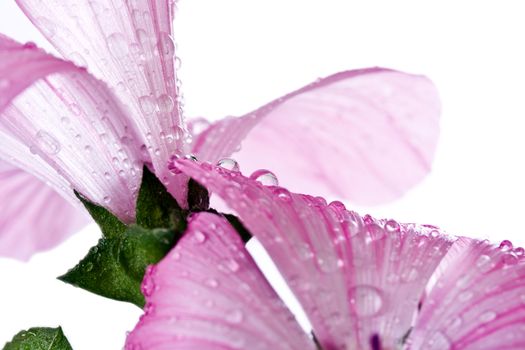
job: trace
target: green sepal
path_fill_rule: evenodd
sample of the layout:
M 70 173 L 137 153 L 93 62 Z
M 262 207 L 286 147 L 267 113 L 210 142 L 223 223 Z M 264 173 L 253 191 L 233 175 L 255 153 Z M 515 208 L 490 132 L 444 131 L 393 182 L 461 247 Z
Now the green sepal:
M 188 197 L 187 195 L 188 206 L 191 211 L 206 211 L 209 207 L 209 194 L 206 188 L 191 178 L 188 183 Z
M 252 234 L 250 232 L 235 215 L 229 214 L 222 214 L 235 229 L 243 241 L 245 243 L 246 243 L 252 238 Z
M 172 229 L 146 229 L 132 224 L 121 237 L 101 238 L 96 246 L 91 248 L 86 256 L 77 265 L 62 276 L 57 278 L 62 281 L 87 290 L 99 295 L 116 300 L 130 302 L 142 308 L 145 302 L 144 297 L 141 292 L 140 286 L 147 266 L 159 262 L 169 251 L 181 235 Z
M 73 350 L 69 342 L 63 333 L 61 327 L 55 328 L 39 328 L 31 328 L 27 330 L 21 331 L 14 336 L 11 341 L 5 344 L 2 350 Z
M 118 218 L 109 211 L 103 207 L 97 205 L 91 202 L 84 197 L 79 193 L 75 190 L 75 194 L 82 203 L 94 220 L 98 225 L 103 233 L 104 237 L 115 237 L 120 236 L 127 230 L 127 226 L 121 222 Z
M 180 228 L 184 221 L 184 217 L 183 212 L 177 202 L 166 189 L 166 188 L 154 174 L 144 165 L 142 182 L 138 197 L 136 212 L 136 223 L 141 226 L 148 229 L 159 228 Z

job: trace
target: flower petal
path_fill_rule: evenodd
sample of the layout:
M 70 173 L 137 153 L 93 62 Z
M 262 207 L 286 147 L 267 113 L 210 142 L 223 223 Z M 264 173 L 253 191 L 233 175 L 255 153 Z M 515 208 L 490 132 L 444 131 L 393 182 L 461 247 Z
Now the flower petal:
M 135 329 L 127 338 L 126 349 L 254 349 L 315 349 L 313 342 L 303 331 L 262 274 L 245 248 L 237 233 L 225 218 L 209 213 L 199 213 L 192 217 L 185 235 L 171 252 L 158 264 L 149 268 L 143 281 L 142 288 L 147 300 L 145 312 Z
M 149 0 L 139 1 L 117 0 L 110 1 L 60 0 L 17 0 L 18 5 L 35 25 L 63 56 L 82 66 L 87 66 L 90 72 L 107 83 L 114 92 L 128 108 L 140 134 L 144 160 L 151 161 L 159 178 L 167 177 L 166 163 L 171 155 L 184 153 L 185 131 L 177 97 L 177 81 L 174 62 L 175 54 L 175 46 L 172 37 L 173 8 L 174 0 Z M 180 203 L 185 203 L 186 178 L 174 177 L 170 182 L 177 182 L 178 186 L 171 186 Z
M 34 253 L 52 248 L 88 223 L 89 219 L 81 209 L 68 202 L 53 189 L 31 175 L 6 163 L 0 161 L 0 256 L 6 256 L 26 261 Z
M 0 37 L 0 75 L 2 83 L 0 90 L 0 147 L 0 157 L 48 182 L 61 193 L 74 198 L 72 187 L 91 200 L 106 207 L 126 222 L 133 221 L 136 195 L 141 176 L 142 167 L 136 134 L 121 106 L 104 84 L 71 63 L 54 58 L 32 45 L 20 45 L 5 37 Z
M 227 118 L 214 124 L 195 139 L 193 151 L 200 160 L 215 162 L 219 159 L 233 154 L 246 172 L 262 167 L 272 169 L 279 177 L 284 186 L 298 192 L 309 193 L 313 192 L 329 197 L 344 197 L 361 204 L 374 204 L 395 199 L 423 178 L 430 170 L 439 132 L 440 103 L 435 87 L 427 78 L 379 68 L 373 68 L 339 73 L 318 81 L 272 102 L 241 118 Z M 242 148 L 236 152 L 242 143 Z
M 499 248 L 485 241 L 462 239 L 454 245 L 440 267 L 440 276 L 424 302 L 409 340 L 411 349 L 465 349 L 521 349 L 525 347 L 525 264 L 522 247 L 514 250 L 509 241 L 504 241 Z
M 323 348 L 328 349 L 357 349 L 368 348 L 373 338 L 378 336 L 384 348 L 395 348 L 409 330 L 421 296 L 433 272 L 451 245 L 452 239 L 438 233 L 435 229 L 410 224 L 400 225 L 393 221 L 377 221 L 368 216 L 363 219 L 357 213 L 345 211 L 343 203 L 334 202 L 329 205 L 320 197 L 293 194 L 281 187 L 265 186 L 240 174 L 206 164 L 201 165 L 186 161 L 177 161 L 177 167 L 218 195 L 235 211 L 244 224 L 264 246 L 303 307 Z

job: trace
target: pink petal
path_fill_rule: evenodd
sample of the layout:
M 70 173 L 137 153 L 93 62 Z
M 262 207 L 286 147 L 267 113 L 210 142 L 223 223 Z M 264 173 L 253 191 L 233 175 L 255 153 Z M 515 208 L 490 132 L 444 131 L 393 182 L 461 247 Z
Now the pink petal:
M 298 350 L 315 348 L 311 339 L 306 335 L 266 280 L 245 248 L 237 233 L 224 218 L 210 213 L 199 213 L 192 217 L 185 235 L 171 252 L 158 264 L 149 268 L 142 285 L 147 301 L 145 314 L 127 340 L 125 349 L 202 349 L 293 349 Z
M 384 348 L 394 348 L 409 330 L 421 296 L 430 277 L 452 243 L 451 239 L 437 233 L 434 228 L 421 227 L 412 224 L 400 225 L 393 221 L 377 221 L 368 216 L 363 219 L 358 214 L 345 210 L 342 203 L 334 202 L 329 205 L 322 198 L 293 194 L 281 187 L 265 186 L 240 174 L 205 164 L 201 166 L 192 162 L 178 160 L 176 164 L 180 169 L 218 195 L 237 213 L 244 224 L 261 242 L 288 283 L 308 315 L 318 339 L 325 349 L 363 349 L 369 347 L 372 337 L 378 335 Z
M 105 206 L 126 222 L 133 221 L 136 194 L 141 177 L 142 164 L 134 130 L 122 108 L 107 87 L 84 70 L 64 61 L 54 58 L 31 45 L 20 45 L 4 37 L 0 37 L 0 75 L 2 83 L 0 89 L 0 157 L 35 175 L 64 195 L 74 198 L 72 187 L 95 202 Z
M 485 241 L 462 239 L 455 244 L 439 268 L 440 276 L 435 282 L 435 286 L 425 300 L 410 337 L 411 349 L 460 349 L 464 350 L 475 349 L 525 349 L 525 264 L 522 247 L 514 250 L 509 241 L 504 241 L 500 247 L 492 245 Z
M 0 256 L 5 256 L 25 260 L 35 253 L 52 248 L 88 223 L 88 219 L 83 210 L 69 203 L 54 190 L 31 175 L 0 161 Z
M 252 171 L 261 167 L 272 169 L 278 176 L 284 186 L 295 191 L 347 198 L 359 204 L 375 204 L 395 199 L 421 180 L 430 170 L 439 132 L 440 103 L 435 87 L 427 78 L 379 68 L 373 68 L 339 73 L 318 81 L 278 99 L 240 118 L 227 118 L 216 123 L 196 138 L 193 151 L 200 160 L 215 162 L 220 158 L 233 155 L 244 171 Z M 242 143 L 242 148 L 236 152 Z
M 137 1 L 115 0 L 110 1 L 60 0 L 17 0 L 18 4 L 28 17 L 64 57 L 82 66 L 86 66 L 98 78 L 107 83 L 130 111 L 133 121 L 140 132 L 140 142 L 143 146 L 143 160 L 152 161 L 157 175 L 165 181 L 176 182 L 179 186 L 171 186 L 180 203 L 185 203 L 186 178 L 178 177 L 167 180 L 166 162 L 173 153 L 184 153 L 185 131 L 177 97 L 177 81 L 174 63 L 175 53 L 172 24 L 174 15 L 173 0 L 151 0 Z

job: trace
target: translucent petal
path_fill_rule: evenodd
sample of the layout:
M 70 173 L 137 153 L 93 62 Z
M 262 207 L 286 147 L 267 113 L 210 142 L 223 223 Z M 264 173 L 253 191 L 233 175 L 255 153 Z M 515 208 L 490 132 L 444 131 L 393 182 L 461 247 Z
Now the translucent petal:
M 136 195 L 140 181 L 142 168 L 138 141 L 133 124 L 128 121 L 128 116 L 106 86 L 84 70 L 68 62 L 51 57 L 31 44 L 21 45 L 0 36 L 0 76 L 2 80 L 0 114 L 0 157 L 37 176 L 67 196 L 74 197 L 73 188 L 93 201 L 108 208 L 126 222 L 133 221 Z
M 18 4 L 28 17 L 65 58 L 69 59 L 81 66 L 86 66 L 90 72 L 107 84 L 126 106 L 139 132 L 143 160 L 151 161 L 158 176 L 168 182 L 166 164 L 171 155 L 185 153 L 184 145 L 185 133 L 177 95 L 178 84 L 174 65 L 175 47 L 172 37 L 173 7 L 174 1 L 164 0 L 114 0 L 110 1 L 90 0 L 47 0 L 17 0 Z M 186 179 L 175 176 L 170 182 L 179 184 L 171 187 L 180 203 L 185 203 Z
M 455 244 L 439 267 L 440 272 L 433 288 L 422 305 L 421 312 L 409 339 L 410 349 L 460 349 L 464 350 L 483 349 L 523 349 L 525 345 L 525 261 L 523 257 L 523 249 L 519 248 L 514 250 L 510 242 L 505 241 L 499 246 L 495 246 L 485 241 L 462 239 Z
M 375 204 L 395 199 L 421 180 L 430 170 L 439 133 L 440 102 L 435 87 L 427 78 L 379 68 L 373 68 L 339 73 L 317 81 L 270 103 L 240 118 L 230 117 L 215 123 L 197 136 L 192 149 L 200 160 L 213 162 L 231 155 L 240 163 L 243 170 L 251 172 L 261 167 L 272 169 L 278 176 L 282 185 L 292 190 L 305 193 L 315 193 L 328 197 L 347 198 L 359 204 Z
M 87 216 L 81 208 L 67 201 L 53 189 L 31 175 L 6 163 L 0 162 L 0 255 L 23 260 L 27 260 L 34 253 L 52 248 L 89 222 Z
M 268 283 L 244 247 L 243 243 L 234 229 L 224 218 L 210 213 L 198 213 L 192 217 L 185 235 L 171 252 L 158 264 L 149 268 L 142 285 L 143 292 L 147 300 L 145 314 L 127 340 L 126 349 L 251 349 L 256 350 L 279 349 L 299 350 L 306 349 L 315 349 L 313 342 L 302 330 L 292 315 Z
M 409 224 L 401 225 L 391 220 L 378 221 L 368 216 L 362 217 L 345 209 L 342 203 L 334 202 L 328 205 L 321 197 L 294 194 L 281 187 L 261 185 L 256 177 L 246 178 L 239 173 L 206 164 L 200 166 L 194 162 L 178 161 L 176 166 L 219 196 L 235 211 L 244 224 L 262 243 L 303 307 L 323 348 L 328 349 L 354 349 L 368 348 L 373 338 L 378 337 L 385 348 L 397 347 L 410 328 L 421 297 L 433 272 L 452 244 L 452 238 L 438 233 L 435 228 Z

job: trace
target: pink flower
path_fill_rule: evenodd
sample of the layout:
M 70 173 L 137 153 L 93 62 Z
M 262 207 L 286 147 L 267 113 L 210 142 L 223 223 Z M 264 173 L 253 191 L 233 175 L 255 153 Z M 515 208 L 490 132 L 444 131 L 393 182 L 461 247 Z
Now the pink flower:
M 326 203 L 323 198 L 291 193 L 282 187 L 264 186 L 254 179 L 207 164 L 177 161 L 178 168 L 220 196 L 237 214 L 244 224 L 262 243 L 301 304 L 311 323 L 316 338 L 322 349 L 522 349 L 525 345 L 525 269 L 524 250 L 504 240 L 499 247 L 483 241 L 445 235 L 434 227 L 398 223 L 392 220 L 378 220 L 347 211 L 340 202 Z M 304 332 L 257 267 L 233 228 L 222 216 L 200 212 L 192 217 L 185 235 L 171 252 L 158 264 L 149 268 L 142 285 L 147 301 L 145 313 L 127 340 L 126 349 L 317 349 L 314 340 Z
M 200 160 L 215 162 L 234 153 L 247 169 L 263 166 L 276 170 L 283 183 L 293 189 L 349 198 L 357 203 L 372 204 L 396 198 L 421 179 L 429 171 L 438 135 L 439 101 L 434 87 L 426 78 L 378 68 L 344 72 L 317 81 L 240 118 L 227 118 L 212 125 L 199 133 L 189 131 L 182 114 L 176 68 L 173 36 L 174 0 L 123 1 L 35 0 L 16 0 L 21 9 L 65 59 L 53 58 L 30 43 L 22 45 L 0 35 L 0 157 L 10 164 L 0 166 L 0 254 L 25 259 L 36 251 L 54 246 L 85 222 L 83 209 L 77 210 L 78 202 L 73 193 L 74 188 L 92 201 L 106 207 L 126 223 L 134 221 L 135 201 L 143 164 L 147 164 L 166 185 L 183 207 L 186 201 L 186 176 L 170 174 L 166 166 L 169 157 L 194 153 Z M 190 128 L 195 131 L 200 121 L 189 121 Z

